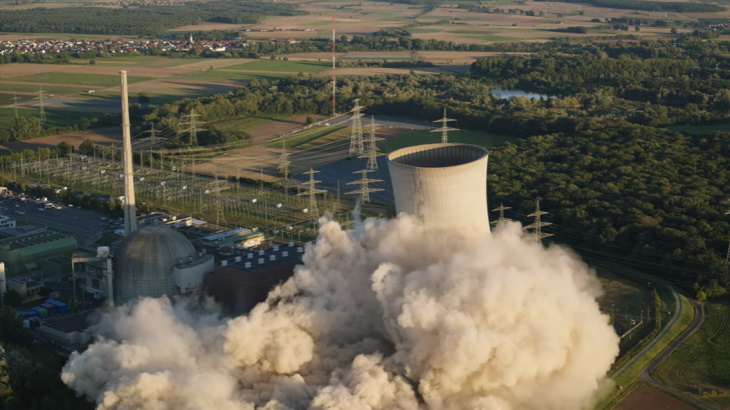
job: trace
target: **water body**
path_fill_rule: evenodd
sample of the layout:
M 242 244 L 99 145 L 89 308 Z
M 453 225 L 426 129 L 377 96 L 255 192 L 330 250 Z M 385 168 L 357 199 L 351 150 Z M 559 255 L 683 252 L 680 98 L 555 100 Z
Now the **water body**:
M 515 97 L 522 97 L 531 99 L 534 98 L 540 100 L 545 100 L 553 96 L 551 96 L 520 90 L 507 90 L 499 88 L 493 88 L 489 90 L 489 94 L 500 99 L 509 99 Z

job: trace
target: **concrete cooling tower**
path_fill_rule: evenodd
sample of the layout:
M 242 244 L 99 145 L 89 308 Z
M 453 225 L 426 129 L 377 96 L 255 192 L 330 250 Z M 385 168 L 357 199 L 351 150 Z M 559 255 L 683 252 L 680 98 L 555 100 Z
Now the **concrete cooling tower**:
M 423 221 L 430 224 L 447 224 L 451 226 L 472 228 L 479 227 L 489 230 L 486 187 L 488 152 L 485 148 L 466 144 L 428 144 L 399 149 L 388 155 L 387 160 L 392 182 L 397 213 L 403 212 L 416 216 Z

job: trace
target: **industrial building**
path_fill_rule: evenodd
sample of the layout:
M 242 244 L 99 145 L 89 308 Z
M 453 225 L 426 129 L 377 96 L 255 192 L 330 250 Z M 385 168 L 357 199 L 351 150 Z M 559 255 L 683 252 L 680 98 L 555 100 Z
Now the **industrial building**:
M 274 244 L 264 249 L 235 249 L 230 256 L 225 258 L 221 257 L 220 262 L 216 264 L 213 274 L 206 276 L 204 286 L 207 294 L 211 295 L 218 302 L 231 314 L 242 314 L 248 312 L 257 304 L 265 300 L 268 294 L 275 286 L 291 277 L 296 266 L 301 263 L 301 258 L 305 248 L 301 244 L 289 242 L 285 244 Z
M 20 278 L 16 279 L 9 279 L 7 283 L 9 290 L 15 291 L 21 296 L 23 303 L 33 301 L 38 299 L 42 299 L 41 291 L 45 285 L 41 282 L 26 278 Z
M 197 251 L 187 238 L 174 229 L 164 225 L 150 225 L 138 229 L 124 239 L 120 245 L 114 257 L 114 303 L 122 304 L 142 296 L 151 297 L 170 296 L 194 292 L 200 288 L 205 274 L 213 271 L 213 257 Z
M 0 230 L 11 228 L 16 228 L 16 220 L 11 218 L 7 216 L 0 215 Z
M 489 231 L 486 184 L 488 152 L 485 148 L 466 144 L 441 143 L 421 145 L 403 148 L 388 154 L 387 161 L 392 182 L 397 213 L 404 212 L 415 216 L 428 224 L 447 224 L 455 228 L 471 228 L 480 227 Z
M 59 265 L 47 259 L 61 255 L 68 256 L 77 248 L 77 243 L 73 236 L 45 228 L 31 228 L 28 233 L 20 232 L 19 236 L 10 237 L 0 240 L 0 259 L 5 263 L 8 276 L 14 276 L 30 273 L 39 270 L 50 274 L 63 273 L 58 271 Z M 9 228 L 3 232 L 10 231 L 15 231 Z
M 250 248 L 258 246 L 262 244 L 264 240 L 264 234 L 259 231 L 247 228 L 237 228 L 230 230 L 216 233 L 200 238 L 200 242 L 204 247 L 219 249 L 228 247 L 233 248 Z

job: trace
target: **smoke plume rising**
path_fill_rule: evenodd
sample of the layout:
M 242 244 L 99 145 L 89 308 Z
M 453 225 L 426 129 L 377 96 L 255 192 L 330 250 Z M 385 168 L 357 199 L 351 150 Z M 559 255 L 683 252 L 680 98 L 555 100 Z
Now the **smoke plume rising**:
M 492 234 L 480 231 L 463 232 L 421 224 L 405 214 L 393 220 L 368 219 L 358 224 L 353 231 L 344 231 L 336 222 L 324 221 L 316 244 L 307 246 L 303 264 L 291 279 L 271 292 L 266 303 L 258 304 L 248 315 L 230 319 L 220 318 L 213 306 L 146 298 L 134 305 L 121 307 L 107 314 L 97 327 L 102 336 L 83 353 L 74 353 L 61 374 L 65 384 L 98 403 L 98 409 L 262 409 L 273 410 L 296 409 L 580 409 L 590 405 L 596 391 L 618 351 L 618 339 L 595 301 L 601 287 L 593 272 L 566 249 L 553 246 L 546 249 L 524 237 L 518 223 L 503 224 Z

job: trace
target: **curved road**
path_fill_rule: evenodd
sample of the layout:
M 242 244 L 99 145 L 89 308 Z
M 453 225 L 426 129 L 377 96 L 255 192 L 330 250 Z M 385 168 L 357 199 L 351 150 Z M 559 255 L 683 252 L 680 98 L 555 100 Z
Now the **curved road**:
M 691 301 L 695 314 L 694 319 L 690 326 L 673 341 L 653 360 L 640 372 L 639 378 L 654 387 L 668 394 L 679 397 L 696 407 L 702 409 L 715 410 L 716 408 L 692 397 L 685 395 L 678 389 L 665 385 L 653 378 L 651 374 L 655 367 L 663 361 L 668 356 L 677 349 L 677 347 L 697 330 L 704 320 L 704 312 L 699 302 Z M 630 360 L 615 372 L 611 377 L 615 379 L 659 341 L 674 324 L 681 313 L 682 305 L 678 293 L 672 288 L 671 288 L 675 301 L 676 309 L 670 321 L 657 336 Z

